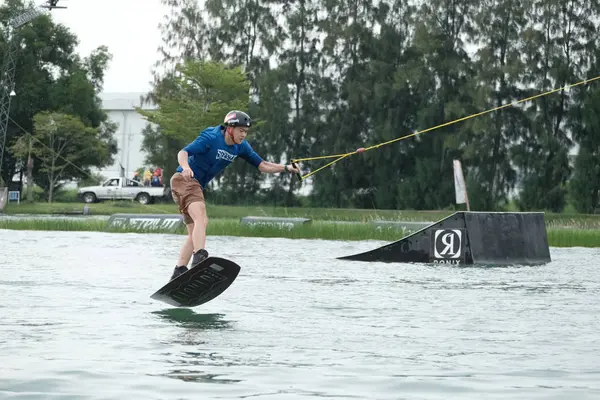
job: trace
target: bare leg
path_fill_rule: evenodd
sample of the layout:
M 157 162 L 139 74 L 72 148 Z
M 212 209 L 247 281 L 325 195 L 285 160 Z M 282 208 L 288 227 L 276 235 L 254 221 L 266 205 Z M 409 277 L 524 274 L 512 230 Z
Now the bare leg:
M 206 206 L 204 202 L 194 202 L 189 205 L 187 210 L 189 214 L 194 221 L 194 225 L 192 235 L 193 249 L 194 253 L 201 249 L 205 249 L 206 237 L 206 228 L 208 223 L 208 219 L 206 213 Z
M 181 249 L 179 258 L 177 266 L 187 266 L 192 256 L 193 248 L 192 233 L 194 229 L 194 223 L 186 225 L 188 233 L 186 241 Z

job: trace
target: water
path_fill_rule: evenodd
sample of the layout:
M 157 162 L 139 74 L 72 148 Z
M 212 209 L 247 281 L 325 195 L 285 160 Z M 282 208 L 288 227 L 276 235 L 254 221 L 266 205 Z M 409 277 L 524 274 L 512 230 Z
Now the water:
M 312 397 L 347 399 L 579 399 L 600 399 L 600 355 L 598 305 L 600 278 L 597 269 L 600 249 L 552 249 L 553 262 L 541 267 L 492 268 L 380 264 L 338 261 L 335 257 L 375 248 L 382 242 L 341 242 L 314 240 L 209 237 L 208 247 L 211 253 L 238 261 L 243 267 L 237 281 L 216 300 L 194 309 L 175 309 L 148 297 L 169 278 L 183 236 L 163 235 L 14 231 L 0 230 L 1 253 L 0 304 L 0 399 L 302 399 Z
M 104 220 L 108 221 L 111 215 L 64 215 L 60 214 L 56 215 L 52 214 L 4 214 L 0 213 L 0 220 L 86 220 L 93 219 L 100 220 Z

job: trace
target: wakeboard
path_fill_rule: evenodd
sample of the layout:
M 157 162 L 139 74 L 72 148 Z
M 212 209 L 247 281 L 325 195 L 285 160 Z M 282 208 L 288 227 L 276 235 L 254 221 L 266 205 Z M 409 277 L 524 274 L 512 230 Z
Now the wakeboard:
M 199 264 L 166 284 L 149 297 L 177 307 L 195 307 L 210 301 L 218 296 L 226 290 L 234 281 L 237 277 L 240 271 L 241 267 L 232 261 L 218 257 L 209 257 Z

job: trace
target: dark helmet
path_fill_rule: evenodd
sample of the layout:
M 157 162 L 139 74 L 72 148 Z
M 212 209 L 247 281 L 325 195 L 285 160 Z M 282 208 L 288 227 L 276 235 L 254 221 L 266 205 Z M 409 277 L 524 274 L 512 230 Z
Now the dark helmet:
M 224 119 L 224 125 L 226 126 L 237 127 L 241 126 L 246 127 L 251 127 L 251 119 L 248 114 L 237 110 L 228 112 Z

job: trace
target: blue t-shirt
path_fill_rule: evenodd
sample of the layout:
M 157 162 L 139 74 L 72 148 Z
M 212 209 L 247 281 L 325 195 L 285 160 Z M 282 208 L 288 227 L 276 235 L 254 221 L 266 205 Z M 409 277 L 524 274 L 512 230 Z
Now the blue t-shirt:
M 242 158 L 252 165 L 257 168 L 263 160 L 252 148 L 249 143 L 245 140 L 240 144 L 226 145 L 223 128 L 220 126 L 211 127 L 204 129 L 196 139 L 182 149 L 188 153 L 188 163 L 194 174 L 194 178 L 200 183 L 203 188 L 218 174 L 234 161 L 237 156 Z M 182 167 L 178 165 L 177 172 L 182 172 Z

